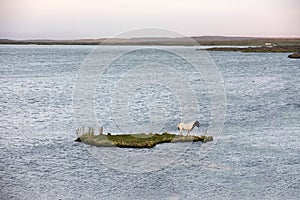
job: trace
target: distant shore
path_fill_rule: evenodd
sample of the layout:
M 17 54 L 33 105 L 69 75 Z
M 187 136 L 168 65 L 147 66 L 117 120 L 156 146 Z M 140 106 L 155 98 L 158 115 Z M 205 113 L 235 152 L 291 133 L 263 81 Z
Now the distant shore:
M 279 46 L 300 46 L 300 38 L 271 38 L 249 37 L 235 37 L 213 36 L 198 36 L 200 37 L 180 38 L 154 37 L 140 38 L 120 38 L 108 39 L 104 38 L 98 39 L 90 39 L 68 40 L 46 40 L 42 39 L 36 40 L 18 40 L 4 39 L 0 39 L 0 44 L 19 45 L 100 45 L 145 45 L 176 46 L 195 46 L 199 45 L 208 46 L 206 45 L 215 46 L 265 46 L 265 44 L 275 44 Z
M 234 51 L 245 52 L 249 52 L 268 53 L 287 53 L 300 52 L 300 45 L 298 46 L 273 46 L 267 47 L 269 46 L 253 47 L 217 47 L 204 49 L 204 50 L 211 51 Z M 201 49 L 200 49 L 198 50 L 203 50 Z

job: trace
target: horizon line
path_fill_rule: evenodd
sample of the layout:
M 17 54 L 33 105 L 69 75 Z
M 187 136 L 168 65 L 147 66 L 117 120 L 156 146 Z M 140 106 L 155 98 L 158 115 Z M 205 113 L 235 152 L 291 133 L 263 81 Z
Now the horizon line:
M 191 35 L 193 36 L 179 37 L 172 37 L 162 36 L 158 36 L 148 37 L 150 36 L 142 37 L 127 37 L 129 38 L 123 37 L 99 37 L 97 38 L 93 37 L 89 38 L 85 37 L 77 38 L 14 38 L 6 37 L 0 38 L 0 40 L 10 40 L 19 41 L 38 40 L 58 41 L 67 40 L 96 40 L 115 39 L 142 39 L 159 38 L 176 39 L 189 38 L 206 37 L 233 38 L 250 38 L 265 39 L 263 38 L 272 39 L 296 39 L 300 38 L 300 34 L 299 36 L 256 36 L 228 35 Z

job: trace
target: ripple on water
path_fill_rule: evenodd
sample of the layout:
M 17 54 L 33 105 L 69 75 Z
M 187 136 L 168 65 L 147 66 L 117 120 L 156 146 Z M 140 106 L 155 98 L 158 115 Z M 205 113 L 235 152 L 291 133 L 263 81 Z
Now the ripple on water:
M 7 199 L 221 199 L 300 199 L 299 190 L 300 147 L 299 134 L 299 86 L 298 75 L 300 69 L 297 64 L 286 59 L 286 54 L 243 54 L 235 52 L 209 52 L 219 68 L 224 80 L 227 96 L 227 113 L 225 125 L 222 135 L 216 138 L 217 143 L 204 159 L 202 153 L 210 144 L 193 143 L 186 146 L 182 144 L 161 144 L 152 149 L 101 149 L 75 142 L 72 102 L 73 87 L 78 67 L 87 55 L 95 47 L 87 46 L 32 46 L 0 46 L 0 93 L 0 187 L 2 198 Z M 197 134 L 203 133 L 209 123 L 209 95 L 205 88 L 197 88 L 203 102 L 200 106 L 201 126 Z M 105 115 L 108 108 L 100 102 L 111 102 L 111 97 L 105 94 L 94 108 L 104 112 L 96 115 L 104 122 L 105 132 L 117 128 L 111 125 L 114 120 Z M 110 81 L 115 79 L 114 74 L 121 68 L 129 65 L 125 61 L 111 71 L 103 82 L 107 87 L 105 91 L 109 92 L 112 86 Z M 141 91 L 131 100 L 137 103 L 131 108 L 137 113 L 143 104 L 140 100 Z M 160 96 L 166 99 L 171 97 L 168 90 Z M 114 49 L 130 47 L 107 47 L 107 51 L 113 53 Z M 171 101 L 162 101 L 170 103 L 170 108 L 174 109 L 176 104 Z M 158 59 L 164 59 L 154 53 L 148 54 Z M 171 131 L 176 131 L 176 127 L 165 127 Z M 202 82 L 191 76 L 192 80 Z M 142 113 L 139 117 L 145 117 Z M 152 171 L 148 169 L 160 169 Z

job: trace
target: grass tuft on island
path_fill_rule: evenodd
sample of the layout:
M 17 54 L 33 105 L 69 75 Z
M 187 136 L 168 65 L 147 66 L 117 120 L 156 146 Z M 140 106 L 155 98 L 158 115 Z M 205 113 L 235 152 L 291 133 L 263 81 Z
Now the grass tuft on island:
M 84 134 L 77 138 L 75 141 L 99 147 L 110 147 L 131 148 L 151 148 L 157 145 L 157 144 L 166 143 L 189 142 L 204 142 L 213 141 L 213 136 L 187 136 L 172 134 L 167 132 L 162 134 L 153 133 L 147 134 L 143 133 L 135 134 L 131 134 L 109 135 L 104 135 Z

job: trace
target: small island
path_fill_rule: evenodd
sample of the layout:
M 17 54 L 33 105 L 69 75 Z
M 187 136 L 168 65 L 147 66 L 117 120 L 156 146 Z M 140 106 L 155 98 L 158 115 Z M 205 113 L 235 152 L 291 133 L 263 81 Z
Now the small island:
M 132 148 L 152 148 L 158 144 L 167 143 L 190 142 L 201 142 L 205 143 L 206 142 L 213 141 L 213 137 L 204 135 L 200 136 L 196 136 L 192 135 L 188 136 L 178 135 L 165 132 L 161 134 L 154 133 L 144 134 L 146 133 L 132 134 L 122 134 L 116 135 L 106 134 L 108 135 L 103 134 L 95 135 L 91 132 L 87 133 L 88 134 L 83 134 L 75 140 L 75 141 L 99 147 L 109 147 Z

